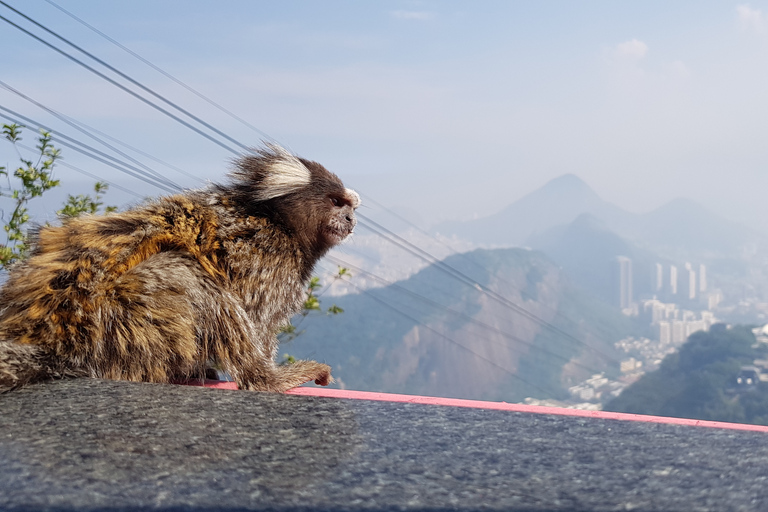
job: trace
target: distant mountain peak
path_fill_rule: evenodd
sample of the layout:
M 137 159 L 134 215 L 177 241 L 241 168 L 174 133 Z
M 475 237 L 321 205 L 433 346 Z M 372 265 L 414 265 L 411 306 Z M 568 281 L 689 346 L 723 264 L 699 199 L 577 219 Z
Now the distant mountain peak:
M 573 213 L 578 214 L 591 209 L 588 205 L 594 206 L 605 203 L 594 190 L 584 181 L 574 174 L 568 173 L 555 178 L 508 207 L 507 210 L 513 209 L 522 205 L 541 205 L 548 204 L 550 208 L 553 207 L 552 202 L 559 205 L 564 204 L 581 205 Z
M 547 182 L 540 190 L 548 190 L 552 192 L 563 192 L 572 193 L 578 191 L 585 191 L 594 192 L 590 186 L 583 180 L 574 174 L 568 173 L 569 174 L 564 174 Z
M 435 228 L 437 232 L 454 234 L 480 244 L 505 245 L 515 245 L 524 244 L 530 235 L 556 226 L 569 224 L 582 213 L 589 213 L 602 220 L 621 217 L 626 214 L 615 206 L 605 201 L 586 183 L 576 175 L 568 173 L 553 179 L 534 191 L 524 196 L 494 215 L 480 219 L 458 223 L 445 223 Z

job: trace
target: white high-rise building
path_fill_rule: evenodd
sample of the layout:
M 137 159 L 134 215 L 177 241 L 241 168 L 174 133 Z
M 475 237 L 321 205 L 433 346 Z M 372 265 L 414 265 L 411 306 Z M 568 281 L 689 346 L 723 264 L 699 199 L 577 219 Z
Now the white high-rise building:
M 666 321 L 662 321 L 658 323 L 659 335 L 658 333 L 660 344 L 663 346 L 672 344 L 672 331 L 670 322 Z
M 683 297 L 691 300 L 695 299 L 697 290 L 696 283 L 696 273 L 693 269 L 693 266 L 688 262 L 686 262 L 684 268 L 685 269 L 682 276 L 682 287 Z
M 671 323 L 671 339 L 672 343 L 677 344 L 681 344 L 685 342 L 687 338 L 686 327 L 687 322 L 680 320 L 673 320 Z
M 699 291 L 704 294 L 707 290 L 706 265 L 700 263 L 699 268 Z
M 622 310 L 630 308 L 633 306 L 633 289 L 632 262 L 630 258 L 623 256 L 617 256 L 618 268 L 618 281 L 619 305 Z
M 678 286 L 678 273 L 676 265 L 670 265 L 670 279 L 669 283 L 670 285 L 670 291 L 671 295 L 676 295 Z
M 655 276 L 655 290 L 658 294 L 662 291 L 663 287 L 663 265 L 660 263 L 656 263 Z

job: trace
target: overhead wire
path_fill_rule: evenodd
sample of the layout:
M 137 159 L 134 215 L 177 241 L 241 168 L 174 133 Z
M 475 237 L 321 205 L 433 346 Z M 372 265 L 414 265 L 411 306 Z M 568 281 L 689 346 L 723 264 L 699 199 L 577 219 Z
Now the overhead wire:
M 363 227 L 375 233 L 413 255 L 433 265 L 439 270 L 452 277 L 463 284 L 477 289 L 490 298 L 526 318 L 544 327 L 554 333 L 585 347 L 595 354 L 603 358 L 608 362 L 619 364 L 615 359 L 591 346 L 560 328 L 534 314 L 472 278 L 424 250 L 364 215 L 358 214 L 361 220 L 359 224 Z
M 278 142 L 273 137 L 258 128 L 213 100 L 178 78 L 153 63 L 139 54 L 85 21 L 71 12 L 62 7 L 51 0 L 44 0 L 49 4 L 95 33 L 156 71 L 198 97 L 225 114 L 257 133 L 266 140 L 274 142 Z
M 114 157 L 64 134 L 57 132 L 57 137 L 58 143 L 73 150 L 116 169 L 122 172 L 156 187 L 166 192 L 172 193 L 176 193 L 182 189 L 178 186 L 170 186 L 163 182 L 159 182 L 151 175 L 146 173 L 144 170 L 123 162 Z M 4 117 L 13 123 L 20 124 L 28 123 L 48 131 L 52 130 L 44 124 L 22 115 L 4 106 L 0 105 L 0 111 L 6 112 L 6 114 L 0 113 L 0 116 Z
M 89 131 L 98 135 L 102 138 L 112 141 L 112 142 L 148 159 L 153 161 L 165 167 L 194 180 L 200 183 L 206 183 L 206 180 L 186 171 L 181 168 L 156 157 L 142 150 L 124 142 L 108 134 L 69 116 L 61 114 L 66 118 Z
M 239 151 L 226 144 L 172 113 L 104 74 L 78 59 L 60 49 L 5 17 L 0 14 L 0 20 L 4 21 L 24 33 L 68 59 L 72 61 L 111 84 L 172 119 L 221 147 L 234 154 L 239 155 Z M 0 0 L 0 5 L 8 5 Z M 247 150 L 247 146 L 237 143 Z
M 477 358 L 501 370 L 514 379 L 545 394 L 549 394 L 550 392 L 533 383 L 526 380 L 518 375 L 513 371 L 482 355 L 452 338 L 428 325 L 408 313 L 404 312 L 372 293 L 369 289 L 364 289 L 351 282 L 349 284 L 357 290 L 383 306 L 407 318 L 414 323 L 444 339 L 450 343 L 473 355 Z
M 483 267 L 468 254 L 457 251 L 454 247 L 418 226 L 414 223 L 366 194 L 361 193 L 364 202 L 371 202 L 376 206 L 414 229 L 418 232 L 436 242 L 449 250 L 451 255 L 455 255 L 474 266 L 482 269 Z M 516 289 L 520 293 L 522 297 L 531 300 L 536 300 L 530 293 L 523 289 L 521 289 L 506 279 L 499 277 L 499 281 L 508 285 Z M 567 316 L 555 308 L 548 307 L 546 304 L 541 304 L 546 308 L 554 312 L 557 317 L 563 319 L 573 325 L 577 325 L 577 322 Z
M 250 148 L 211 125 L 205 121 L 134 79 L 125 73 L 112 66 L 102 59 L 85 50 L 52 30 L 11 6 L 4 1 L 0 0 L 0 4 L 6 7 L 25 19 L 47 32 L 66 44 L 87 56 L 116 74 L 173 108 L 199 123 L 242 149 L 250 152 Z
M 108 184 L 111 188 L 120 190 L 128 194 L 140 199 L 144 198 L 145 196 L 102 177 L 72 165 L 62 160 L 55 161 L 57 166 L 62 166 L 101 182 Z M 34 151 L 34 148 L 18 142 L 15 144 L 24 149 L 30 151 Z
M 110 188 L 119 190 L 139 199 L 143 199 L 147 196 L 143 195 L 109 180 L 63 161 L 59 161 L 55 164 L 66 167 L 74 171 L 106 184 L 110 186 Z
M 555 353 L 543 347 L 502 330 L 492 325 L 482 321 L 463 312 L 450 307 L 423 295 L 408 289 L 396 283 L 365 270 L 338 257 L 333 255 L 326 255 L 326 259 L 338 265 L 349 268 L 358 273 L 368 276 L 392 289 L 407 295 L 434 308 L 445 312 L 451 315 L 455 315 L 471 323 L 479 326 L 489 331 L 499 334 L 508 339 L 537 351 L 554 357 L 560 359 L 565 362 L 571 361 L 570 357 Z M 574 365 L 590 372 L 595 372 L 594 368 L 589 367 L 577 362 L 573 362 Z
M 180 188 L 179 185 L 171 181 L 165 176 L 105 142 L 103 139 L 107 139 L 118 145 L 123 147 L 185 176 L 199 182 L 204 183 L 205 181 L 197 176 L 158 158 L 142 150 L 120 140 L 72 117 L 64 114 L 44 105 L 6 83 L 0 79 L 0 87 L 5 89 L 33 104 L 105 146 L 147 170 L 158 178 L 168 182 L 169 185 Z
M 57 111 L 46 106 L 40 103 L 1 80 L 0 81 L 0 87 L 1 87 L 24 99 L 82 133 L 103 145 L 134 164 L 142 168 L 157 179 L 162 182 L 171 187 L 180 189 L 180 186 L 148 166 L 115 147 L 97 136 L 87 129 Z

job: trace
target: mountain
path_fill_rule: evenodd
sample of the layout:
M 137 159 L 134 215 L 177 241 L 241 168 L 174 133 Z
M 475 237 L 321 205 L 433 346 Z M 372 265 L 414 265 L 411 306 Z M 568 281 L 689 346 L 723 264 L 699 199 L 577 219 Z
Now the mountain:
M 764 245 L 766 240 L 763 235 L 735 222 L 730 221 L 714 213 L 703 206 L 689 199 L 677 198 L 648 213 L 630 217 L 628 222 L 622 224 L 618 222 L 609 222 L 615 231 L 635 240 L 641 241 L 654 248 L 671 256 L 676 253 L 682 257 L 686 254 L 695 254 L 700 258 L 723 256 L 740 256 L 745 249 L 757 244 Z
M 613 342 L 634 332 L 634 325 L 615 309 L 583 292 L 569 281 L 561 269 L 539 252 L 522 249 L 494 249 L 455 255 L 422 270 L 408 279 L 383 288 L 369 290 L 363 294 L 338 297 L 333 300 L 345 311 L 342 315 L 309 317 L 298 326 L 304 332 L 295 340 L 281 347 L 281 351 L 299 358 L 314 358 L 331 364 L 339 384 L 353 389 L 491 400 L 520 401 L 529 396 L 542 398 L 565 397 L 567 387 L 599 371 L 618 372 Z M 503 297 L 501 301 L 471 285 L 466 285 L 448 275 L 456 271 Z
M 588 214 L 604 225 L 606 229 L 638 246 L 671 258 L 683 260 L 687 258 L 698 259 L 741 256 L 768 248 L 768 241 L 765 236 L 744 226 L 721 217 L 696 202 L 686 199 L 676 199 L 648 213 L 634 214 L 603 200 L 582 180 L 570 173 L 553 180 L 494 215 L 472 221 L 444 223 L 437 226 L 432 230 L 446 236 L 454 235 L 483 246 L 522 246 L 550 229 L 569 224 L 582 215 Z
M 470 221 L 460 222 L 448 222 L 436 226 L 432 231 L 448 236 L 453 235 L 470 240 L 477 244 L 496 246 L 522 245 L 533 234 L 560 225 L 570 223 L 581 214 L 589 213 L 598 218 L 627 217 L 628 213 L 600 198 L 584 181 L 572 174 L 566 174 L 549 182 L 539 189 L 522 198 L 495 215 Z
M 543 252 L 563 269 L 571 278 L 575 284 L 609 304 L 617 304 L 618 296 L 617 278 L 615 274 L 617 257 L 624 256 L 632 259 L 634 279 L 635 296 L 647 295 L 651 294 L 652 272 L 660 258 L 655 254 L 640 248 L 611 231 L 606 224 L 590 214 L 582 214 L 569 224 L 552 228 L 542 233 L 532 235 L 527 241 L 528 245 Z

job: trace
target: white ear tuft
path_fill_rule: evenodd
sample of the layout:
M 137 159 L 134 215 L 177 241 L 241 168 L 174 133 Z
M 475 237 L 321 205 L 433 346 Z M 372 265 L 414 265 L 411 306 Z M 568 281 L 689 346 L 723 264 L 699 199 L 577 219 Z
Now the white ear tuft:
M 286 195 L 295 192 L 309 184 L 311 180 L 311 174 L 308 168 L 296 157 L 280 146 L 275 144 L 268 144 L 271 160 L 268 165 L 267 174 L 262 181 L 260 189 L 257 194 L 257 199 L 266 200 Z

